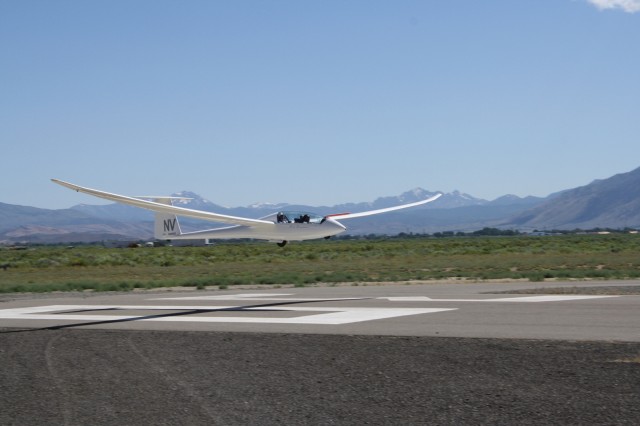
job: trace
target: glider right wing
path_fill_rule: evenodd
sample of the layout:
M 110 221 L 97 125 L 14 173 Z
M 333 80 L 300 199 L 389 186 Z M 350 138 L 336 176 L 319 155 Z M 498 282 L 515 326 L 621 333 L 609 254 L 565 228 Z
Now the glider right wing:
M 412 203 L 390 207 L 386 208 L 355 213 L 343 213 L 328 215 L 336 220 L 348 219 L 361 217 L 383 213 L 412 207 L 428 203 L 436 200 L 443 195 L 439 193 L 427 199 Z

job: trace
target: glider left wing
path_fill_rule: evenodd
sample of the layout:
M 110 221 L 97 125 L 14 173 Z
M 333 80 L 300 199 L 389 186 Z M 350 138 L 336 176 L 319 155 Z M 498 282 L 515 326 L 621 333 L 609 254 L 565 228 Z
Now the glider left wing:
M 182 216 L 235 225 L 250 226 L 274 226 L 273 222 L 263 220 L 238 217 L 225 215 L 209 212 L 184 208 L 145 200 L 106 192 L 80 186 L 67 182 L 56 179 L 51 179 L 53 182 L 73 190 L 91 195 L 97 197 L 158 212 L 172 214 Z
M 373 215 L 403 209 L 412 207 L 428 203 L 436 200 L 443 195 L 440 193 L 434 196 L 427 199 L 412 203 L 401 205 L 380 209 L 362 212 L 354 213 L 342 213 L 330 215 L 329 216 L 336 220 L 339 220 L 355 218 Z

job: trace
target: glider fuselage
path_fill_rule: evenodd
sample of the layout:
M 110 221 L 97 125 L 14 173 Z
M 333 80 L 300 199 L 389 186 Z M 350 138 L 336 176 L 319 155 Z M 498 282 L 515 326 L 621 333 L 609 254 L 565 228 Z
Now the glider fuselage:
M 192 232 L 179 232 L 174 223 L 169 219 L 163 219 L 168 223 L 163 223 L 163 235 L 155 237 L 166 239 L 220 239 L 243 238 L 259 239 L 273 241 L 300 241 L 312 239 L 327 238 L 346 231 L 346 227 L 331 218 L 324 218 L 314 215 L 310 217 L 317 217 L 321 219 L 305 221 L 285 214 L 286 219 L 278 221 L 279 214 L 274 214 L 260 219 L 273 222 L 269 224 L 261 224 L 253 226 L 231 226 Z

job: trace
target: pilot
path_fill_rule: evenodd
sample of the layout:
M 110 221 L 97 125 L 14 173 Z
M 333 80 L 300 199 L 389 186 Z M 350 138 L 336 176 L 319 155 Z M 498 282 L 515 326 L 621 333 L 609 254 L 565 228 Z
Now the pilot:
M 283 223 L 285 217 L 283 212 L 278 212 L 277 215 L 277 223 Z

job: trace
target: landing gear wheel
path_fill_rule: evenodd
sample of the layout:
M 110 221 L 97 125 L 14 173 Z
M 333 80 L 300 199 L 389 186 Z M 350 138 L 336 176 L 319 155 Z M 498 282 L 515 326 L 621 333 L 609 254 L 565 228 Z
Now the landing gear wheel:
M 283 240 L 282 242 L 278 242 L 277 244 L 279 247 L 283 247 L 287 244 L 287 240 Z

